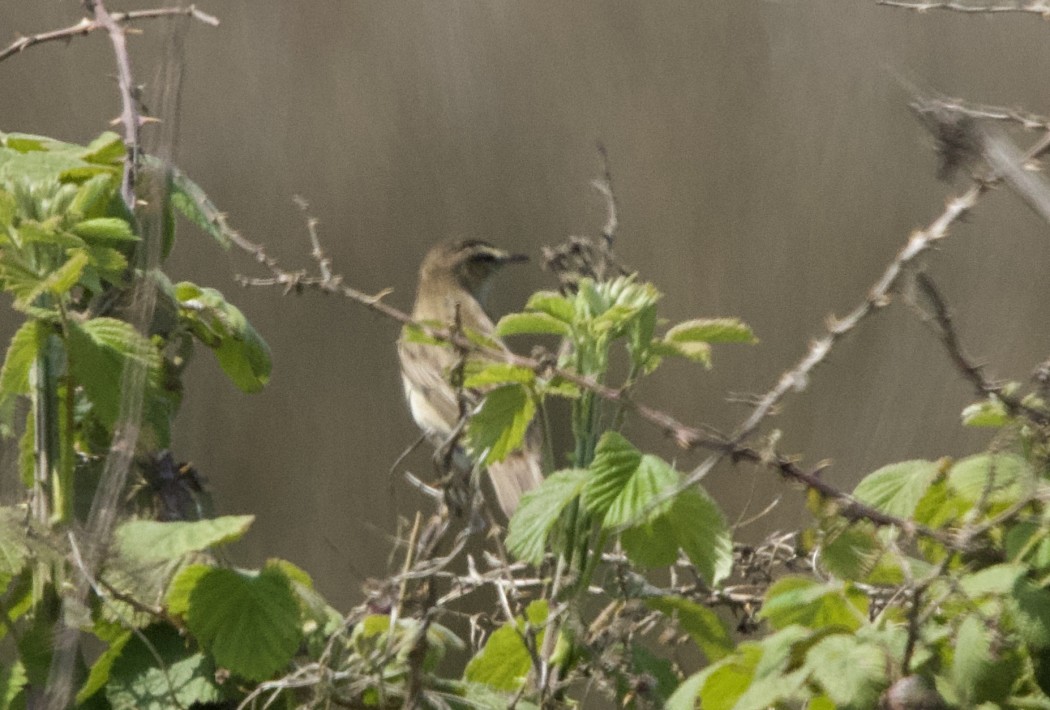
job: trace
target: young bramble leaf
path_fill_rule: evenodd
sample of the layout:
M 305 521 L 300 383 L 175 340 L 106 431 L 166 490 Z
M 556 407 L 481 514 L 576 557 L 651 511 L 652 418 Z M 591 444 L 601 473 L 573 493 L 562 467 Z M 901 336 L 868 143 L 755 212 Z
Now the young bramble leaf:
M 245 534 L 254 520 L 252 515 L 229 516 L 190 522 L 163 522 L 148 520 L 131 520 L 121 524 L 117 529 L 115 535 L 118 547 L 122 555 L 144 561 L 175 560 L 189 553 L 238 540 Z
M 479 409 L 471 416 L 467 428 L 467 439 L 471 449 L 485 465 L 501 461 L 521 446 L 529 425 L 536 413 L 536 404 L 527 387 L 517 383 L 501 385 L 487 392 Z
M 107 165 L 118 165 L 122 163 L 126 155 L 125 143 L 120 135 L 111 131 L 106 131 L 93 140 L 81 153 L 80 158 L 86 162 Z
M 113 708 L 135 708 L 139 710 L 162 710 L 173 707 L 194 707 L 213 704 L 223 699 L 224 691 L 215 681 L 216 670 L 214 662 L 188 644 L 175 628 L 167 625 L 156 624 L 142 631 L 142 636 L 134 635 L 122 646 L 120 655 L 113 661 L 108 674 L 110 679 L 105 685 L 106 698 Z
M 534 383 L 536 379 L 535 373 L 527 368 L 507 363 L 471 360 L 466 363 L 466 375 L 463 386 L 469 389 L 482 389 L 496 385 L 515 383 L 530 385 Z
M 760 618 L 767 619 L 774 628 L 783 629 L 796 624 L 812 629 L 836 626 L 853 631 L 860 627 L 868 618 L 868 597 L 851 584 L 825 584 L 815 580 L 796 576 L 780 578 L 767 590 L 763 606 L 759 614 Z
M 710 369 L 712 364 L 711 355 L 711 345 L 705 342 L 677 342 L 662 340 L 655 340 L 650 343 L 649 350 L 650 354 L 659 357 L 680 357 L 701 364 Z
M 525 619 L 519 616 L 513 624 L 507 623 L 497 629 L 491 634 L 480 652 L 471 659 L 464 670 L 464 680 L 485 685 L 497 690 L 516 691 L 522 686 L 532 667 L 532 657 L 522 637 L 526 621 L 534 627 L 542 628 L 547 618 L 547 609 L 546 602 L 538 600 L 531 603 L 527 609 Z M 545 632 L 541 630 L 537 635 L 536 643 L 541 644 Z
M 667 514 L 671 527 L 674 531 L 676 540 L 698 571 L 710 585 L 715 586 L 730 575 L 733 565 L 733 549 L 731 533 L 724 515 L 717 503 L 699 486 L 684 490 L 675 497 Z
M 561 336 L 569 336 L 572 331 L 571 325 L 546 313 L 540 312 L 512 313 L 502 317 L 496 327 L 497 334 L 502 337 L 523 334 L 545 334 Z
M 647 509 L 652 500 L 668 488 L 677 484 L 679 476 L 671 466 L 656 456 L 642 454 L 622 436 L 614 432 L 607 432 L 598 443 L 591 467 L 592 474 L 585 491 L 585 499 L 588 510 L 601 518 L 606 529 L 640 522 L 643 515 L 650 521 L 669 509 L 670 501 L 666 501 L 652 510 Z
M 540 291 L 532 294 L 526 305 L 526 311 L 546 314 L 557 320 L 567 324 L 573 324 L 575 316 L 575 309 L 572 301 L 553 291 Z
M 510 520 L 506 546 L 519 559 L 535 564 L 542 562 L 546 549 L 548 536 L 566 508 L 581 493 L 590 472 L 583 469 L 569 469 L 556 472 L 547 477 L 539 487 L 524 494 L 518 508 Z
M 33 364 L 44 343 L 50 330 L 46 324 L 36 320 L 27 320 L 19 327 L 9 344 L 0 374 L 0 428 L 9 436 L 13 423 L 14 406 L 18 396 L 28 394 L 30 386 L 29 377 Z
M 1010 417 L 1002 401 L 993 396 L 983 401 L 972 404 L 964 408 L 961 414 L 962 423 L 966 426 L 975 427 L 1002 428 L 1010 422 Z
M 696 319 L 679 323 L 668 330 L 664 337 L 664 341 L 678 343 L 695 342 L 718 343 L 741 343 L 752 344 L 758 342 L 751 328 L 737 318 L 718 318 L 716 319 Z
M 115 217 L 98 217 L 84 220 L 71 226 L 71 231 L 76 235 L 91 243 L 100 244 L 116 244 L 140 241 L 140 237 L 134 234 L 129 223 L 123 219 Z

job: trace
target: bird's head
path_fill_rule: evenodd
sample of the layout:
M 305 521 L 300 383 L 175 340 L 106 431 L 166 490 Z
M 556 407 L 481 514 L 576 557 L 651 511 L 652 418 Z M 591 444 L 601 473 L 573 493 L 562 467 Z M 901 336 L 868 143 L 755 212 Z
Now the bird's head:
M 481 240 L 455 240 L 440 243 L 431 249 L 423 261 L 420 272 L 420 288 L 460 288 L 471 294 L 479 303 L 484 304 L 490 288 L 492 276 L 506 264 L 523 262 L 529 260 L 526 255 L 507 252 Z

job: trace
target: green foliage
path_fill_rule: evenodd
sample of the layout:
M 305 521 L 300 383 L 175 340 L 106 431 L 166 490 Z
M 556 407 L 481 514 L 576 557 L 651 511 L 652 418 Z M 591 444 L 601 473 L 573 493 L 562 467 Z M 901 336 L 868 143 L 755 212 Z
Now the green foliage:
M 489 637 L 484 646 L 468 663 L 464 672 L 464 679 L 470 682 L 484 684 L 495 690 L 515 692 L 522 688 L 532 667 L 532 655 L 527 644 L 533 644 L 534 649 L 543 643 L 543 628 L 547 620 L 548 610 L 545 602 L 539 601 L 531 603 L 523 617 L 518 617 L 513 624 L 507 623 L 495 630 Z

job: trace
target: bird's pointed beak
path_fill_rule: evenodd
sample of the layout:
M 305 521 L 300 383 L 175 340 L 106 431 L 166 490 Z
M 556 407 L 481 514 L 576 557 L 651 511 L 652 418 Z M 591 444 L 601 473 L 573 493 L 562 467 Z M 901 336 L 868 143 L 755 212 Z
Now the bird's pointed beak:
M 506 252 L 501 252 L 498 258 L 501 264 L 521 263 L 528 262 L 531 258 L 526 254 L 518 254 Z

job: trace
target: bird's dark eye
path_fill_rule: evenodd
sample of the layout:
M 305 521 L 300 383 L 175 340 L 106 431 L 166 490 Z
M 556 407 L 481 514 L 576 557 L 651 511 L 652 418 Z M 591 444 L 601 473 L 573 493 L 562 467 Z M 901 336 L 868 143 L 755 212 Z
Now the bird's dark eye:
M 491 264 L 497 262 L 497 257 L 493 254 L 489 252 L 478 252 L 470 256 L 471 261 L 476 263 Z

